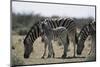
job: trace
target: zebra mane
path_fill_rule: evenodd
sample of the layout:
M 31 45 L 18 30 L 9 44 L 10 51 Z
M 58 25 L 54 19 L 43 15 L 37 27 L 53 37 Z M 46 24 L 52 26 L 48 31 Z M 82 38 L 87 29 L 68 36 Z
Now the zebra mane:
M 31 30 L 35 28 L 35 26 L 39 26 L 40 22 L 37 22 L 33 24 L 29 31 L 27 35 L 29 34 Z
M 97 23 L 93 20 L 90 21 L 82 27 L 82 28 L 78 36 L 78 38 L 79 38 L 83 30 L 88 26 L 90 28 L 91 24 L 94 24 L 92 23 L 96 24 Z M 90 30 L 91 29 L 89 29 L 89 30 Z
M 81 29 L 79 33 L 77 38 L 79 39 L 80 35 L 81 37 L 82 31 L 85 29 L 83 28 L 87 28 L 85 27 L 90 23 L 86 24 L 85 24 Z
M 25 42 L 30 35 L 30 32 L 31 34 L 32 30 L 35 30 L 36 31 L 35 27 L 37 27 L 39 30 L 38 29 L 39 33 L 37 34 L 41 34 L 40 31 L 39 24 L 41 23 L 39 21 L 35 23 L 34 23 L 28 32 L 24 40 L 24 44 Z M 34 34 L 34 36 L 35 36 L 35 35 Z M 38 35 L 38 37 L 39 37 L 39 36 Z M 37 39 L 37 38 L 36 37 L 36 39 Z

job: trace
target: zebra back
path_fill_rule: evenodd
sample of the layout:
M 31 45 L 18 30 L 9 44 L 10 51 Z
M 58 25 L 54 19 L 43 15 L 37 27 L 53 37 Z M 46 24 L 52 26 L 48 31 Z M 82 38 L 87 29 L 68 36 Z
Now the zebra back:
M 67 29 L 69 30 L 67 31 L 73 31 L 71 30 L 75 29 L 75 24 L 73 20 L 74 19 L 66 18 L 58 18 L 52 19 L 46 18 L 48 19 L 43 20 L 40 22 L 35 23 L 31 28 L 26 36 L 24 40 L 24 45 L 26 43 L 33 44 L 34 41 L 40 36 L 41 36 L 42 32 L 41 34 L 40 26 L 39 28 L 41 22 L 44 22 L 48 24 L 48 26 L 52 27 L 51 28 L 64 27 Z
M 45 21 L 51 28 L 64 27 L 68 30 L 71 31 L 74 29 L 75 29 L 75 24 L 73 19 L 69 18 L 57 18 L 53 19 L 46 19 Z

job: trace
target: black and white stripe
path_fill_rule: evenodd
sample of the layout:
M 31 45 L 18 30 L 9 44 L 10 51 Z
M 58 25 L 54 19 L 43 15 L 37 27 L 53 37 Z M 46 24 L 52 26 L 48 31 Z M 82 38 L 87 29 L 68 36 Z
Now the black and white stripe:
M 77 54 L 81 54 L 82 51 L 84 47 L 84 43 L 88 36 L 91 35 L 92 36 L 96 34 L 96 23 L 97 22 L 93 21 L 89 23 L 85 25 L 84 25 L 80 32 L 78 36 L 78 40 L 77 49 Z
M 68 38 L 70 42 L 71 40 L 74 48 L 74 58 L 75 56 L 75 49 L 76 39 L 75 41 L 76 33 L 76 25 L 73 19 L 71 18 L 57 18 L 53 19 L 49 18 L 50 19 L 45 19 L 45 23 L 46 23 L 52 28 L 61 27 L 65 27 L 68 31 L 68 35 L 69 37 Z
M 28 58 L 30 54 L 32 51 L 33 47 L 32 46 L 35 40 L 40 36 L 41 36 L 41 34 L 39 26 L 40 23 L 38 22 L 34 24 L 29 31 L 26 36 L 23 42 L 24 44 L 25 51 L 24 49 L 25 53 L 24 51 L 24 58 Z
M 75 24 L 73 19 L 69 18 L 56 18 L 54 19 L 45 19 L 45 23 L 46 21 L 50 27 L 53 28 L 59 27 L 62 26 L 69 30 L 70 31 L 75 28 L 72 27 L 75 27 Z
M 26 41 L 29 42 L 31 44 L 35 43 L 34 42 L 40 35 L 39 23 L 35 23 L 30 30 L 26 36 L 24 40 L 24 44 Z
M 66 52 L 68 49 L 69 42 L 66 41 L 68 41 L 67 38 L 68 40 L 67 36 L 68 38 L 67 33 L 67 29 L 64 27 L 58 27 L 54 29 L 50 27 L 47 23 L 43 22 L 42 24 L 41 22 L 41 29 L 43 30 L 44 34 L 45 38 L 44 36 L 45 48 L 44 46 L 45 50 L 44 53 L 42 57 L 43 59 L 46 54 L 46 49 L 48 44 L 48 52 L 49 50 L 48 54 L 48 58 L 55 57 L 55 55 L 52 45 L 52 40 L 58 39 L 56 40 L 60 39 L 58 40 L 63 44 L 64 48 L 64 52 L 63 53 L 62 58 L 66 58 L 67 54 Z
M 51 28 L 64 27 L 67 29 L 68 29 L 69 34 L 68 35 L 70 40 L 71 38 L 72 43 L 73 41 L 74 49 L 74 57 L 75 55 L 75 31 L 76 33 L 75 22 L 74 23 L 73 19 L 67 18 L 57 18 L 53 19 L 50 18 L 46 19 L 43 21 L 48 24 Z M 40 36 L 41 36 L 41 31 L 40 33 L 39 24 L 41 23 L 37 22 L 39 23 L 35 23 L 30 30 L 26 36 L 24 40 L 24 45 L 26 46 L 28 43 L 28 47 L 30 45 L 33 45 L 34 41 Z

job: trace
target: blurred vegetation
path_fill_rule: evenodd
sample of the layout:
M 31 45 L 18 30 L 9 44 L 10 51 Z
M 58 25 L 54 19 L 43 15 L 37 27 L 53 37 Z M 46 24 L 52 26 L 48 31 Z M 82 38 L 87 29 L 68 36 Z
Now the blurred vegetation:
M 46 17 L 42 16 L 39 14 L 32 14 L 34 13 L 26 14 L 25 13 L 21 14 L 20 13 L 16 14 L 12 12 L 12 33 L 15 34 L 23 35 L 27 34 L 27 33 L 34 23 L 38 22 L 46 18 L 59 18 L 59 16 Z M 82 26 L 86 24 L 95 18 L 91 17 L 87 17 L 89 18 L 74 18 L 75 23 L 76 21 L 77 28 L 80 28 L 78 29 L 82 28 Z
M 13 33 L 16 33 L 20 35 L 24 35 L 27 34 L 28 31 L 33 24 L 39 21 L 40 21 L 46 17 L 40 16 L 39 14 L 33 15 L 35 14 L 23 14 L 17 13 L 19 14 L 12 13 L 12 29 Z
M 18 65 L 23 65 L 24 64 L 24 60 L 23 62 L 22 58 L 19 58 L 17 55 L 13 54 L 11 56 L 11 66 Z
M 74 20 L 76 23 L 77 28 L 81 28 L 86 24 L 87 24 L 95 19 L 93 17 L 89 17 L 87 18 L 74 18 Z

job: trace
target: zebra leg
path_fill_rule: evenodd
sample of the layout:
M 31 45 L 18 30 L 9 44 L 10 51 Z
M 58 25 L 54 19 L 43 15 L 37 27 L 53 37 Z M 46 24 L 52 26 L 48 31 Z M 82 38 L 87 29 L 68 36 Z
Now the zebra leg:
M 49 43 L 48 38 L 44 35 L 43 34 L 42 38 L 44 41 L 44 53 L 42 57 L 40 58 L 44 58 L 44 57 L 46 54 L 46 50 L 47 46 Z
M 76 57 L 75 54 L 76 49 L 75 48 L 76 43 L 75 38 L 75 33 L 73 33 L 74 37 L 74 39 L 72 36 L 72 41 L 74 49 L 73 48 L 74 55 L 73 53 L 73 57 Z
M 40 58 L 44 58 L 44 57 L 46 54 L 47 43 L 45 43 L 44 46 L 44 53 L 42 57 Z
M 95 35 L 91 35 L 92 38 L 91 49 L 89 53 L 89 55 L 95 55 L 96 51 L 96 48 L 95 43 L 96 45 L 95 40 Z
M 55 56 L 55 54 L 53 49 L 53 45 L 51 43 L 51 48 L 52 52 L 51 50 L 52 54 L 51 52 L 53 59 Z
M 52 51 L 52 44 L 50 40 L 48 43 L 48 57 L 46 58 L 51 58 L 52 53 L 51 49 Z
M 40 58 L 44 58 L 44 57 L 46 54 L 46 49 L 48 44 L 48 40 L 46 36 L 44 35 L 41 37 L 43 41 L 41 42 L 44 42 L 44 53 L 42 57 Z
M 63 43 L 64 47 L 64 51 L 62 57 L 62 58 L 66 58 L 67 55 L 68 45 L 67 43 Z
M 41 38 L 41 41 L 44 42 L 45 42 L 45 36 L 44 34 Z
M 64 37 L 64 39 L 61 39 L 64 46 L 64 51 L 62 57 L 62 58 L 66 58 L 67 54 L 68 47 L 69 43 L 68 42 L 67 37 Z
M 76 42 L 75 37 L 76 39 L 76 31 L 74 31 L 76 30 L 72 31 L 69 33 L 68 34 L 70 37 L 69 38 L 71 41 L 73 45 L 73 57 L 77 57 L 75 55 L 76 49 L 75 48 Z

